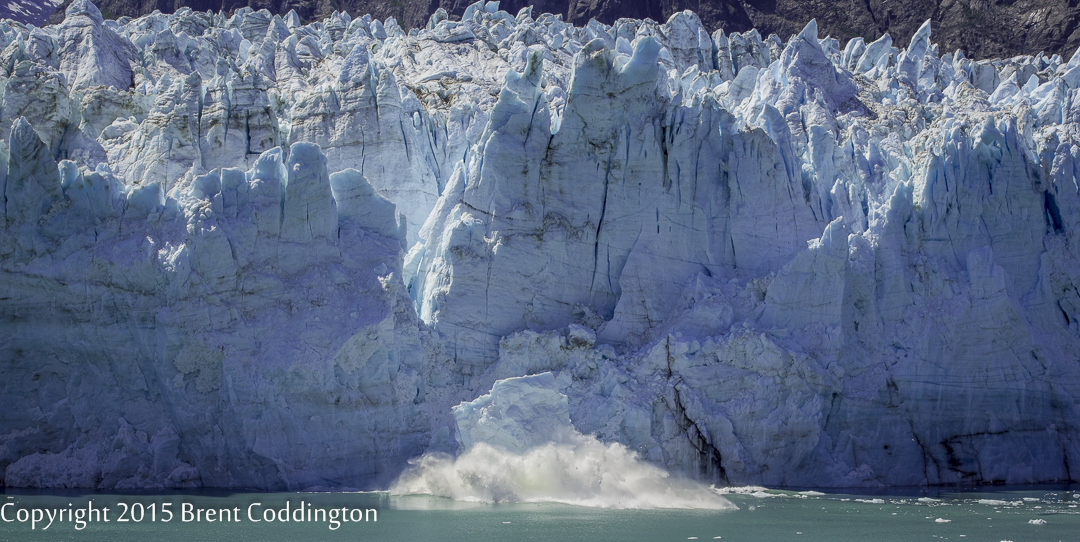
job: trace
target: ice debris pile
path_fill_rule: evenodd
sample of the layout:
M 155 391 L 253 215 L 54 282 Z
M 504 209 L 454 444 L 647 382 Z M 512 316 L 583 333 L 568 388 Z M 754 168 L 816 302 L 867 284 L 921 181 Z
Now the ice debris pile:
M 393 21 L 339 14 L 313 24 L 243 8 L 230 16 L 189 10 L 107 22 L 88 0 L 75 0 L 62 25 L 40 28 L 0 22 L 0 171 L 0 358 L 0 467 L 9 486 L 152 487 L 385 487 L 413 456 L 458 448 L 451 407 L 487 392 L 496 380 L 551 371 L 577 432 L 627 447 L 654 464 L 719 483 L 817 486 L 1077 480 L 1080 380 L 1080 194 L 1080 57 L 1037 56 L 977 61 L 936 48 L 926 24 L 907 45 L 819 38 L 813 21 L 795 37 L 708 33 L 694 14 L 573 27 L 555 16 L 499 12 L 497 2 L 473 4 L 458 22 L 438 11 L 425 29 L 405 32 Z
M 669 508 L 722 510 L 736 508 L 732 503 L 701 483 L 674 476 L 644 461 L 621 443 L 602 444 L 595 436 L 581 434 L 573 426 L 569 417 L 567 397 L 558 391 L 558 385 L 551 372 L 496 381 L 489 393 L 453 408 L 460 453 L 455 457 L 440 453 L 426 454 L 415 461 L 390 488 L 392 494 L 406 495 L 427 494 L 467 501 L 554 502 L 595 507 L 644 509 Z

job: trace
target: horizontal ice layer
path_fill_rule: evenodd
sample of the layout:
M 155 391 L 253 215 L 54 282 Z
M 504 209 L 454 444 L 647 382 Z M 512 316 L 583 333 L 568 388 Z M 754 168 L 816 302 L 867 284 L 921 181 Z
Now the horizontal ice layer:
M 926 24 L 903 49 L 886 36 L 872 43 L 820 38 L 813 22 L 791 39 L 707 31 L 690 11 L 663 22 L 629 20 L 575 27 L 551 16 L 500 12 L 494 4 L 476 4 L 460 22 L 434 16 L 428 28 L 405 34 L 395 22 L 339 14 L 311 24 L 246 9 L 231 16 L 191 11 L 106 22 L 88 1 L 78 0 L 63 25 L 38 29 L 0 21 L 1 238 L 0 353 L 9 416 L 0 423 L 0 462 L 8 485 L 308 487 L 377 484 L 394 478 L 408 456 L 458 447 L 451 407 L 485 393 L 500 379 L 552 371 L 576 428 L 668 467 L 718 482 L 782 485 L 864 485 L 1075 480 L 1080 338 L 1078 141 L 1080 60 L 1041 56 L 979 61 L 938 51 Z

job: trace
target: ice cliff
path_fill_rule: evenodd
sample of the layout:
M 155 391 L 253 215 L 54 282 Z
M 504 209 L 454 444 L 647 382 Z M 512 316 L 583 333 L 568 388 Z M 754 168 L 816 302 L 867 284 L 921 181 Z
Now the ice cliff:
M 928 23 L 907 43 L 819 38 L 814 21 L 786 40 L 756 33 L 708 33 L 694 14 L 575 27 L 549 15 L 500 12 L 496 2 L 474 4 L 458 22 L 437 11 L 426 28 L 405 33 L 396 23 L 340 13 L 313 24 L 246 8 L 229 17 L 189 10 L 107 22 L 88 0 L 75 0 L 61 25 L 38 28 L 0 21 L 0 131 L 0 467 L 8 486 L 95 487 L 384 487 L 424 451 L 455 451 L 460 440 L 451 407 L 487 393 L 498 379 L 551 372 L 576 432 L 626 446 L 654 464 L 719 483 L 818 486 L 1077 480 L 1080 461 L 1080 190 L 1080 59 L 1039 56 L 976 62 L 933 45 Z

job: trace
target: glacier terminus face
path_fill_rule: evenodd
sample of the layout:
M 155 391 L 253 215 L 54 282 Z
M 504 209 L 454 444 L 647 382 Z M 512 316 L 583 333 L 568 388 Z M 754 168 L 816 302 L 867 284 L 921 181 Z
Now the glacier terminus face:
M 344 13 L 311 23 L 244 8 L 231 15 L 190 10 L 107 21 L 89 0 L 74 0 L 60 25 L 41 28 L 0 21 L 0 470 L 4 486 L 118 488 L 232 487 L 265 489 L 386 488 L 416 456 L 474 450 L 478 442 L 536 450 L 534 430 L 469 421 L 502 393 L 522 412 L 549 412 L 575 441 L 710 483 L 831 487 L 972 483 L 1030 483 L 1077 480 L 1080 458 L 1080 58 L 1039 55 L 980 61 L 937 49 L 928 23 L 908 42 L 821 39 L 813 21 L 794 37 L 708 31 L 689 10 L 662 22 L 626 19 L 577 27 L 549 14 L 499 12 L 498 2 L 477 2 L 457 22 L 438 11 L 423 30 Z M 509 386 L 518 377 L 538 378 L 538 388 Z

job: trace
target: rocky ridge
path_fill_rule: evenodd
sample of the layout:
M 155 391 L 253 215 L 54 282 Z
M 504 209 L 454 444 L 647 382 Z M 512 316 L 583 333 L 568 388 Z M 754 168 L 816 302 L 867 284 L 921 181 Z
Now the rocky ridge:
M 1042 52 L 1065 55 L 1080 46 L 1080 7 L 1070 0 L 1025 0 L 988 2 L 973 0 L 916 0 L 899 4 L 883 0 L 800 1 L 792 0 L 711 0 L 646 2 L 639 0 L 542 0 L 538 1 L 504 0 L 501 5 L 502 10 L 513 13 L 526 6 L 533 6 L 537 13 L 553 13 L 578 26 L 585 26 L 592 17 L 605 24 L 612 24 L 619 18 L 650 18 L 662 22 L 675 13 L 689 9 L 697 13 L 708 30 L 722 29 L 728 32 L 744 32 L 756 27 L 764 36 L 774 33 L 784 39 L 797 34 L 810 19 L 816 19 L 822 32 L 844 42 L 857 36 L 872 41 L 887 33 L 900 42 L 907 42 L 925 20 L 932 19 L 937 42 L 946 50 L 961 49 L 972 58 L 984 59 Z M 186 6 L 198 11 L 215 10 L 233 11 L 242 7 L 265 9 L 282 16 L 294 9 L 305 22 L 329 17 L 335 11 L 346 11 L 354 15 L 369 13 L 378 18 L 394 17 L 405 30 L 425 26 L 428 17 L 438 9 L 444 9 L 455 19 L 461 16 L 470 3 L 465 0 L 404 0 L 388 2 L 373 2 L 368 0 L 201 0 L 101 0 L 100 7 L 110 18 L 143 16 L 157 10 L 169 13 Z M 66 0 L 49 21 L 59 23 L 70 0 Z M 29 4 L 25 10 L 39 13 L 37 3 L 24 0 L 12 0 Z M 41 19 L 20 20 L 41 25 Z M 11 13 L 17 17 L 27 17 L 19 13 Z

